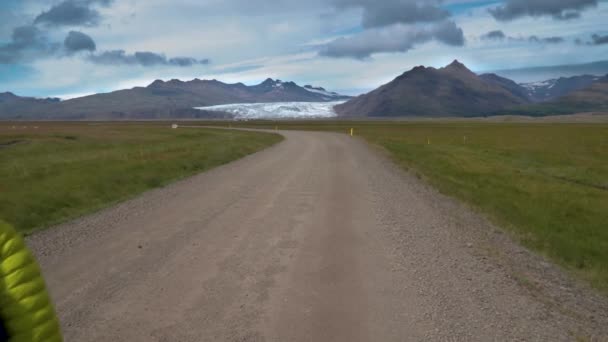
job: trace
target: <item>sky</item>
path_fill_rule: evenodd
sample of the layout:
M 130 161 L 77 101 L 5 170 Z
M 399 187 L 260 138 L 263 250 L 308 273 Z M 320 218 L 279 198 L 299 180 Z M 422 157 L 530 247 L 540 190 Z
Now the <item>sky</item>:
M 231 83 L 256 84 L 269 77 L 309 84 L 352 95 L 367 91 L 387 82 L 416 65 L 441 67 L 457 59 L 476 72 L 556 65 L 587 63 L 608 59 L 608 1 L 601 0 L 306 0 L 0 0 L 0 92 L 10 91 L 22 96 L 71 98 L 96 93 L 147 85 L 157 79 L 216 79 Z

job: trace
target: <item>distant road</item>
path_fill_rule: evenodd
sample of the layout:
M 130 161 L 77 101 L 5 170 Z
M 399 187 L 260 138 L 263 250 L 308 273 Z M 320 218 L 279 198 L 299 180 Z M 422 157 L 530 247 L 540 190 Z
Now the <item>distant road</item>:
M 589 332 L 601 337 L 608 327 L 605 311 L 595 311 L 593 320 L 559 308 L 532 289 L 536 285 L 514 273 L 491 241 L 502 241 L 511 254 L 526 259 L 513 265 L 538 265 L 542 263 L 508 243 L 504 235 L 463 206 L 431 191 L 414 177 L 401 172 L 391 162 L 358 139 L 333 133 L 283 132 L 287 140 L 271 148 L 76 221 L 29 237 L 29 243 L 38 255 L 61 319 L 66 341 L 488 341 L 570 341 Z M 567 288 L 568 296 L 558 298 L 579 302 Z

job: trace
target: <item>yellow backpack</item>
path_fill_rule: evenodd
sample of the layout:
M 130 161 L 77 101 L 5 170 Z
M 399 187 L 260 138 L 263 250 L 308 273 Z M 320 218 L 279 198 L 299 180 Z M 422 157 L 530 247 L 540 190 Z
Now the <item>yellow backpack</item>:
M 9 342 L 61 342 L 62 340 L 59 324 L 38 265 L 26 246 L 22 237 L 7 224 L 0 221 L 0 331 L 0 341 L 3 333 Z

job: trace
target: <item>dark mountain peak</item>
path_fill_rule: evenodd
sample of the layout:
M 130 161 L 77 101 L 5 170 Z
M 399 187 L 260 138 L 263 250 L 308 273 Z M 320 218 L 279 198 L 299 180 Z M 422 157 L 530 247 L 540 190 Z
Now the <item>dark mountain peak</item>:
M 425 66 L 419 65 L 421 66 L 417 66 L 408 71 L 403 72 L 403 73 L 396 78 L 396 80 L 400 80 L 408 77 L 409 76 L 422 75 L 426 73 L 427 72 L 427 68 Z
M 424 66 L 421 65 L 419 66 L 414 67 L 411 71 L 414 72 L 418 72 L 425 71 L 428 69 Z
M 173 84 L 183 84 L 184 82 L 178 79 L 172 79 L 166 83 Z
M 0 93 L 0 102 L 18 100 L 20 97 L 10 92 L 3 92 L 5 93 Z
M 273 85 L 277 83 L 278 81 L 277 79 L 276 83 L 272 78 L 267 78 L 266 80 L 261 83 L 261 85 Z
M 518 86 L 508 80 L 499 78 L 494 75 L 489 77 L 490 81 L 476 75 L 457 60 L 442 69 L 420 66 L 416 67 L 370 93 L 357 97 L 343 104 L 337 105 L 335 109 L 339 116 L 391 116 L 395 117 L 404 116 L 466 116 L 485 115 L 500 109 L 529 102 L 521 88 L 519 95 L 512 92 L 511 88 L 517 90 Z
M 404 72 L 400 77 L 406 76 L 409 75 L 426 75 L 432 72 L 434 72 L 438 70 L 432 67 L 426 67 L 422 65 L 413 68 L 409 71 Z
M 464 65 L 457 60 L 454 60 L 452 63 L 445 67 L 440 70 L 455 72 L 462 72 L 471 73 L 473 72 Z
M 447 68 L 462 68 L 467 69 L 467 68 L 464 64 L 460 62 L 456 59 L 452 62 L 452 63 L 447 66 Z
M 148 88 L 152 88 L 162 86 L 166 83 L 165 82 L 159 79 L 156 80 L 149 85 L 148 84 Z
M 267 78 L 265 81 L 258 85 L 253 87 L 255 88 L 259 91 L 264 91 L 264 92 L 277 90 L 278 89 L 284 89 L 284 87 L 295 87 L 293 86 L 300 88 L 295 83 L 291 82 L 284 82 L 279 79 L 274 80 L 271 78 Z
M 211 79 L 213 80 L 205 80 L 201 81 L 203 82 L 216 85 L 224 85 L 224 83 L 216 79 Z

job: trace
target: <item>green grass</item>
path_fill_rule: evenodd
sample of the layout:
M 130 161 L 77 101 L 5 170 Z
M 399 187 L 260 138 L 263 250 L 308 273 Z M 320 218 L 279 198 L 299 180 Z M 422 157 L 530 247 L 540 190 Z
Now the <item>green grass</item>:
M 601 289 L 608 291 L 608 124 L 531 124 L 460 122 L 367 122 L 363 121 L 263 122 L 231 123 L 232 127 L 243 126 L 260 128 L 303 129 L 346 133 L 354 126 L 356 135 L 387 150 L 398 164 L 422 176 L 442 192 L 471 204 L 508 230 L 525 245 L 551 258 Z M 26 232 L 84 214 L 144 191 L 240 157 L 278 141 L 280 137 L 243 132 L 193 129 L 169 130 L 167 124 L 44 124 L 38 129 L 10 130 L 11 124 L 0 124 L 0 217 Z M 228 126 L 228 123 L 211 122 L 216 125 Z
M 26 233 L 71 219 L 107 206 L 135 195 L 242 157 L 276 143 L 282 139 L 279 135 L 236 131 L 190 128 L 171 130 L 168 124 L 121 123 L 117 124 L 70 123 L 0 123 L 0 218 L 15 226 L 19 231 Z
M 418 122 L 330 122 L 289 122 L 277 123 L 257 122 L 246 125 L 257 127 L 279 127 L 285 129 L 302 129 L 347 132 L 350 127 L 355 127 L 355 134 L 389 151 L 398 164 L 419 174 L 442 192 L 471 204 L 509 230 L 525 245 L 549 257 L 588 280 L 599 289 L 608 290 L 608 124 L 542 124 Z

